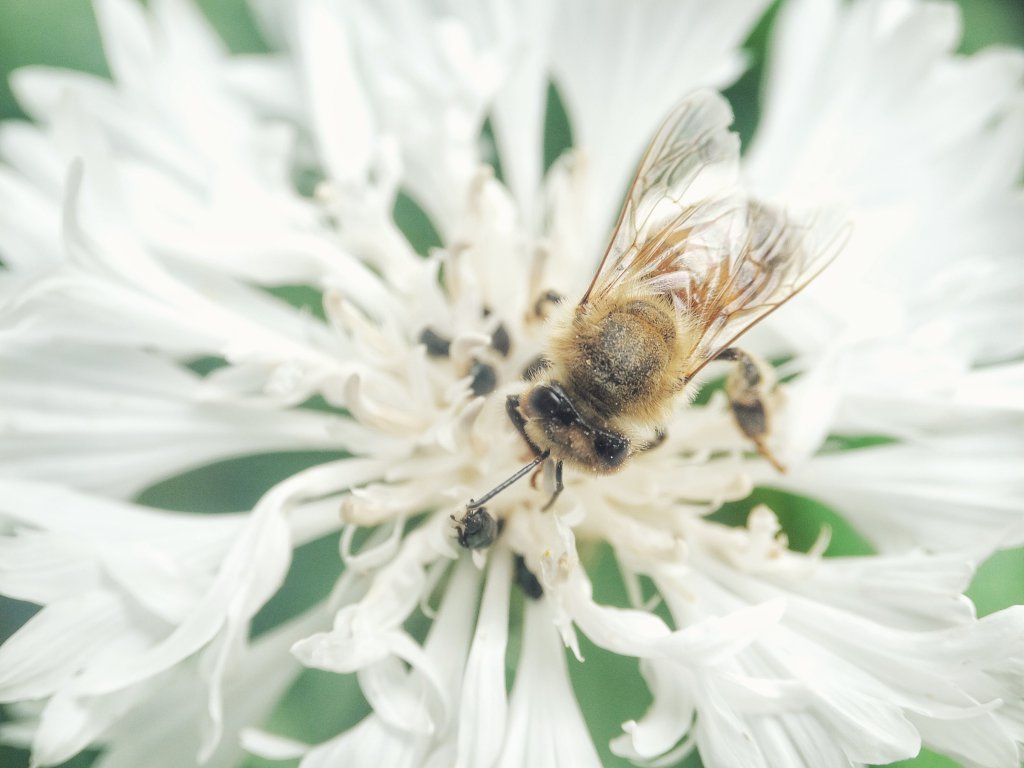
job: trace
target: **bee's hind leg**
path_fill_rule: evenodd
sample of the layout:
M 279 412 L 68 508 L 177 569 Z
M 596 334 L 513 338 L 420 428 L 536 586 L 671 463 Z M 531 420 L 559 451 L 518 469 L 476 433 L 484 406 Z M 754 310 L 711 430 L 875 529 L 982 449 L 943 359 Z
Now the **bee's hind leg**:
M 726 378 L 725 389 L 735 421 L 742 432 L 751 439 L 760 454 L 781 474 L 787 469 L 774 455 L 767 444 L 771 422 L 771 397 L 775 388 L 775 378 L 770 365 L 759 357 L 738 348 L 728 348 L 720 353 L 716 359 L 736 362 Z

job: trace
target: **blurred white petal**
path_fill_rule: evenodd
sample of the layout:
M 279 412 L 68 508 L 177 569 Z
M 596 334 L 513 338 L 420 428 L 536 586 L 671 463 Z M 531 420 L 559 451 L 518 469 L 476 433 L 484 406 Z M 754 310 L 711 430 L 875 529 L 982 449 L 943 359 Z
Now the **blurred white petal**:
M 588 177 L 586 226 L 592 231 L 585 252 L 595 260 L 615 219 L 624 190 L 648 139 L 666 113 L 692 91 L 703 86 L 723 88 L 740 75 L 746 62 L 737 48 L 765 8 L 765 2 L 700 3 L 653 0 L 624 4 L 575 0 L 562 4 L 555 14 L 552 53 L 553 73 L 572 122 L 575 145 L 584 150 Z
M 361 448 L 358 429 L 340 418 L 310 411 L 275 410 L 271 404 L 254 399 L 247 404 L 233 397 L 206 397 L 199 377 L 161 358 L 132 350 L 86 350 L 69 344 L 38 347 L 10 347 L 0 350 L 0 363 L 9 371 L 0 381 L 4 428 L 0 433 L 0 454 L 4 461 L 3 474 L 28 479 L 46 480 L 127 497 L 165 478 L 221 458 L 270 451 Z
M 569 682 L 565 652 L 551 623 L 552 615 L 544 600 L 526 603 L 524 614 L 523 638 L 518 672 L 509 703 L 509 713 L 503 746 L 497 765 L 501 768 L 511 768 L 527 765 L 543 768 L 570 764 L 581 767 L 601 765 Z

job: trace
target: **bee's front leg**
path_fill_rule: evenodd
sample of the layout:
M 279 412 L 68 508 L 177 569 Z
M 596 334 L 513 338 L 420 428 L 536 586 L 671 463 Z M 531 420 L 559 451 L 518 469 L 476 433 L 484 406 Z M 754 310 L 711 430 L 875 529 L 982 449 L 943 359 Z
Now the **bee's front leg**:
M 641 445 L 637 449 L 638 452 L 645 452 L 656 449 L 666 441 L 668 435 L 666 429 L 662 427 L 657 427 L 653 438 Z
M 771 421 L 771 398 L 776 386 L 775 378 L 771 366 L 759 357 L 738 348 L 728 348 L 720 353 L 716 359 L 736 362 L 726 378 L 725 389 L 736 422 L 742 432 L 753 441 L 759 453 L 778 471 L 784 473 L 786 469 L 767 446 L 767 438 L 770 433 Z
M 541 509 L 541 511 L 546 511 L 552 507 L 559 496 L 564 489 L 563 474 L 563 462 L 559 459 L 555 464 L 555 488 L 551 496 L 545 505 Z
M 543 452 L 532 440 L 527 433 L 525 428 L 526 424 L 526 418 L 519 409 L 519 405 L 520 399 L 518 395 L 508 395 L 506 402 L 506 412 L 511 422 L 534 454 L 538 456 Z
M 529 437 L 525 429 L 526 419 L 519 409 L 519 395 L 509 395 L 506 400 L 506 411 L 511 421 L 524 440 L 537 457 L 549 455 L 539 448 Z M 563 462 L 559 459 L 555 464 L 555 488 L 552 495 L 541 510 L 545 511 L 552 507 L 558 497 L 564 489 L 563 474 Z

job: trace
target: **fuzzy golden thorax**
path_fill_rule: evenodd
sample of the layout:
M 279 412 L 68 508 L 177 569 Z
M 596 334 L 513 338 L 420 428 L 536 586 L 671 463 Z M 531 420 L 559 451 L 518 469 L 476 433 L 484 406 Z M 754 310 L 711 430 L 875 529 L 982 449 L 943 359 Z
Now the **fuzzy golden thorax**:
M 675 399 L 685 384 L 685 372 L 692 356 L 692 332 L 667 296 L 640 292 L 625 287 L 610 297 L 563 309 L 551 322 L 548 352 L 549 366 L 531 389 L 524 393 L 521 406 L 527 434 L 538 448 L 551 451 L 552 456 L 595 473 L 616 471 L 626 458 L 619 456 L 618 439 L 633 447 L 649 439 L 665 421 Z

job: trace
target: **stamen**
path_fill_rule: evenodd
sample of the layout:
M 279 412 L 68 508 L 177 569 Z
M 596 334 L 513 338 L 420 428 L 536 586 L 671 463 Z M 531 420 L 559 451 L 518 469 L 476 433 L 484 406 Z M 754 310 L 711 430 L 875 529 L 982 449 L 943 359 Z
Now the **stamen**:
M 543 588 L 536 576 L 532 573 L 526 565 L 523 556 L 516 555 L 514 564 L 516 584 L 521 588 L 526 596 L 532 599 L 540 599 L 543 595 Z
M 450 340 L 444 337 L 427 326 L 420 334 L 418 338 L 418 342 L 425 345 L 428 355 L 432 357 L 449 357 L 451 343 Z
M 498 352 L 501 356 L 505 357 L 509 354 L 511 347 L 511 338 L 504 324 L 499 324 L 492 335 L 491 340 L 491 345 L 494 350 Z
M 471 386 L 471 390 L 475 396 L 483 396 L 492 393 L 497 385 L 497 374 L 493 366 L 475 359 L 469 373 L 472 377 Z

